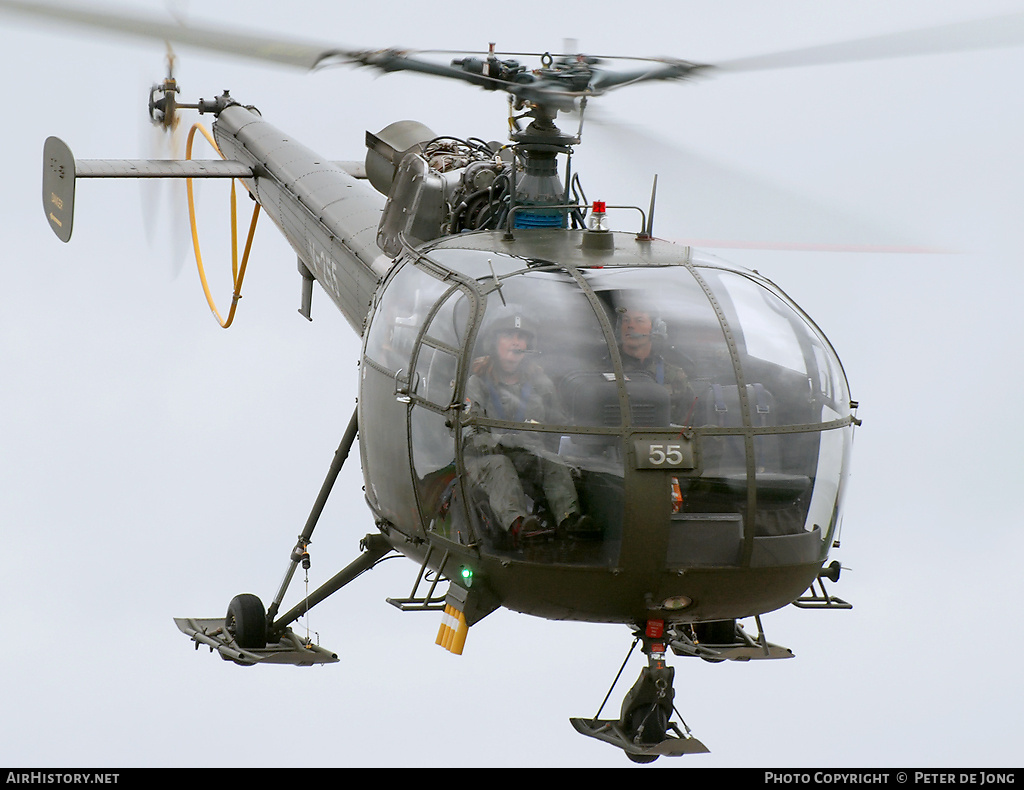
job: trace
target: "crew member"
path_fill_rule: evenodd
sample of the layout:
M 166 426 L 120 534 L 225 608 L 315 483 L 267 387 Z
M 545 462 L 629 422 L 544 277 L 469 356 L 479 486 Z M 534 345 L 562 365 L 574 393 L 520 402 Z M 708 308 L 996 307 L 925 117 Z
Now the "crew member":
M 622 309 L 620 315 L 620 354 L 624 372 L 627 377 L 633 372 L 642 372 L 670 390 L 671 396 L 671 419 L 674 424 L 684 425 L 691 419 L 695 396 L 686 374 L 682 369 L 665 361 L 662 355 L 654 351 L 654 338 L 657 330 L 655 317 L 650 311 L 640 307 L 633 306 Z
M 466 443 L 466 465 L 472 481 L 486 492 L 491 508 L 513 547 L 526 539 L 555 531 L 550 527 L 546 529 L 530 511 L 523 481 L 533 482 L 542 490 L 554 524 L 561 530 L 572 532 L 589 527 L 589 517 L 582 516 L 575 486 L 570 471 L 558 457 L 544 448 L 544 432 L 476 428 Z M 529 320 L 512 307 L 488 329 L 486 343 L 487 355 L 474 360 L 472 374 L 467 384 L 466 399 L 470 413 L 493 419 L 529 424 L 565 422 L 557 403 L 554 385 L 539 364 L 528 356 L 534 341 L 534 331 Z

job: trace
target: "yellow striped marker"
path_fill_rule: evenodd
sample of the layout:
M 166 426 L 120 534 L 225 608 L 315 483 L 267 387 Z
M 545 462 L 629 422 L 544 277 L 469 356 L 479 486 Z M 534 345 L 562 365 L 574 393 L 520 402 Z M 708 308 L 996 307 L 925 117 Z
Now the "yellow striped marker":
M 442 619 L 441 625 L 438 632 L 436 643 L 457 656 L 462 654 L 469 627 L 466 622 L 464 613 L 447 603 Z

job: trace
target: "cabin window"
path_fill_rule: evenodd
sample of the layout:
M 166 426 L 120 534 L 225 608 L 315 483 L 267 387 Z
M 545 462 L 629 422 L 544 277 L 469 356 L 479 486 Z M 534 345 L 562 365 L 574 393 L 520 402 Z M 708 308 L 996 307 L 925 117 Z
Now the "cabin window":
M 397 272 L 381 291 L 381 295 L 375 307 L 366 340 L 365 356 L 385 369 L 393 372 L 404 371 L 408 374 L 414 343 L 429 312 L 448 287 L 441 281 L 406 262 Z
M 466 476 L 463 488 L 476 533 L 486 551 L 519 556 L 529 561 L 613 565 L 621 540 L 624 489 L 617 388 L 614 374 L 607 378 L 609 344 L 590 300 L 572 277 L 563 272 L 531 271 L 502 279 L 490 291 L 471 355 L 465 383 L 461 443 Z M 587 399 L 586 394 L 603 385 L 610 391 L 611 417 L 601 397 Z M 576 427 L 605 428 L 605 432 L 581 433 Z

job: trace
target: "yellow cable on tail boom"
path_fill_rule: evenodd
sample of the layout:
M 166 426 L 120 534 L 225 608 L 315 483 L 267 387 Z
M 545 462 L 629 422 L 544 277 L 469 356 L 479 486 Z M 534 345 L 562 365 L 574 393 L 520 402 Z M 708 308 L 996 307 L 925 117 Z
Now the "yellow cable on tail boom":
M 213 299 L 206 276 L 201 254 L 196 223 L 192 178 L 186 178 L 190 224 L 194 251 L 200 278 L 208 304 L 221 327 L 228 328 L 232 323 L 241 294 L 241 288 L 254 235 L 260 208 L 259 202 L 255 203 L 243 256 L 239 266 L 237 252 L 237 225 L 235 180 L 232 178 L 231 195 L 232 278 L 233 282 L 232 302 L 227 319 L 223 319 Z M 223 156 L 214 138 L 201 124 L 195 123 L 190 130 L 186 144 L 186 160 L 191 160 L 192 147 L 195 131 L 199 130 L 219 155 Z

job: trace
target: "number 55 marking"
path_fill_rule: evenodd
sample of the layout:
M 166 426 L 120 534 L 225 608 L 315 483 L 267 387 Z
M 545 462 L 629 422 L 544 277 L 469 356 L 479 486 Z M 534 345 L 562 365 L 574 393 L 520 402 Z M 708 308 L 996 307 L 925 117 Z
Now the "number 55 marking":
M 694 468 L 692 449 L 689 442 L 665 442 L 656 440 L 638 439 L 635 444 L 637 467 L 653 469 L 665 468 L 678 469 L 690 469 Z

